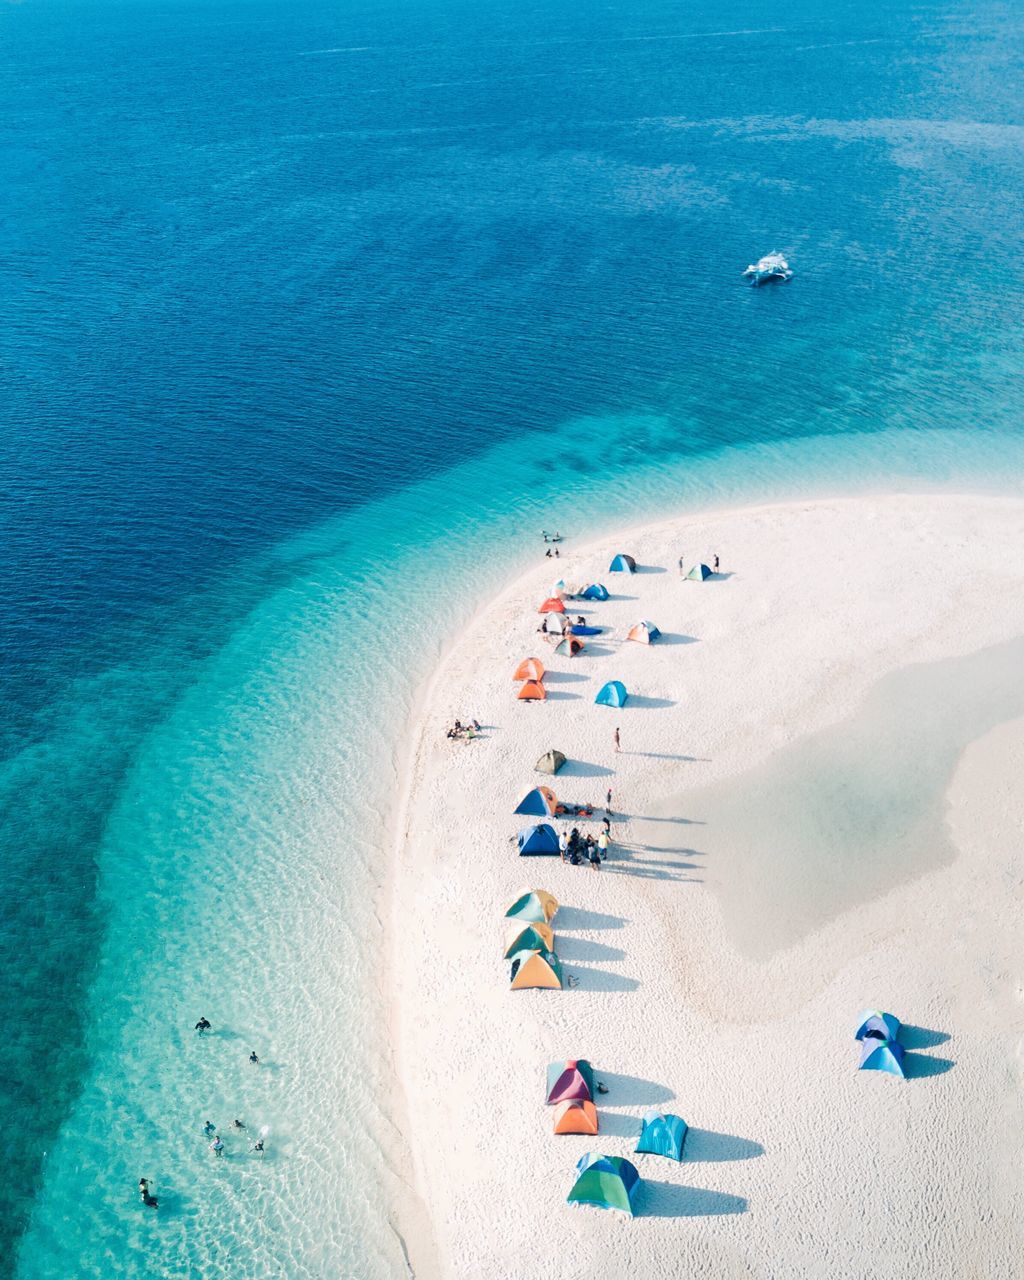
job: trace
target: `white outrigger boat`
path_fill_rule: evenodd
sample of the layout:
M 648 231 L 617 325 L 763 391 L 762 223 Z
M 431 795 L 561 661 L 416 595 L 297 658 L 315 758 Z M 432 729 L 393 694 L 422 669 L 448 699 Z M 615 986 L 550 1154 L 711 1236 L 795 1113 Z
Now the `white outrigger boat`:
M 756 263 L 748 266 L 743 274 L 751 279 L 751 285 L 756 286 L 773 281 L 780 281 L 785 282 L 791 279 L 793 273 L 783 255 L 774 252 L 763 257 Z

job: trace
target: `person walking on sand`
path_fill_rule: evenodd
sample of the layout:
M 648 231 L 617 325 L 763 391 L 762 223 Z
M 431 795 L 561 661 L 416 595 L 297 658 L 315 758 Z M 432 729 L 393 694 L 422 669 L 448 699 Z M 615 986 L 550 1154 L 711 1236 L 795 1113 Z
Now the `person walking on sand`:
M 617 726 L 614 731 L 614 747 L 615 753 L 620 753 L 620 730 Z

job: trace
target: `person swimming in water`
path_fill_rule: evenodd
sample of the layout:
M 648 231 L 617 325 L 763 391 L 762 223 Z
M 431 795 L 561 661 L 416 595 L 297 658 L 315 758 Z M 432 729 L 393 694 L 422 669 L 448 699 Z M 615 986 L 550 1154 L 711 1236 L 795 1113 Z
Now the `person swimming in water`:
M 195 1029 L 198 1034 L 202 1036 L 213 1027 L 204 1015 L 195 1025 Z
M 220 1137 L 215 1137 L 211 1143 L 209 1144 L 211 1149 L 216 1157 L 221 1157 L 224 1149 L 224 1143 Z
M 261 1138 L 252 1144 L 252 1151 L 261 1159 L 265 1158 L 264 1140 Z
M 245 1130 L 246 1128 L 245 1124 L 239 1119 L 234 1119 L 232 1123 L 232 1128 L 235 1130 Z
M 250 1054 L 248 1059 L 250 1064 L 255 1067 L 259 1067 L 259 1058 L 254 1050 Z
M 216 1133 L 216 1126 L 208 1120 L 204 1123 L 204 1135 L 208 1138 L 212 1138 Z

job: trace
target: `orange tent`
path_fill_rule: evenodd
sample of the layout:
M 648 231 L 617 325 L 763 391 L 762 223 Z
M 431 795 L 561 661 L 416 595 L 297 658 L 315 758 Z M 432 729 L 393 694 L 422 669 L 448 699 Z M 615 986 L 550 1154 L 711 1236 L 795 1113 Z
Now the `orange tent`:
M 568 1100 L 559 1104 L 555 1111 L 553 1131 L 556 1134 L 579 1134 L 596 1135 L 598 1131 L 598 1115 L 595 1105 L 590 1100 Z
M 542 680 L 545 673 L 544 665 L 539 659 L 532 657 L 523 660 L 516 669 L 513 680 Z
M 519 691 L 517 696 L 519 700 L 546 700 L 546 689 L 541 681 L 533 680 L 529 680 L 524 683 Z
M 561 599 L 555 597 L 551 597 L 543 602 L 538 611 L 542 614 L 556 612 L 565 614 L 565 606 Z

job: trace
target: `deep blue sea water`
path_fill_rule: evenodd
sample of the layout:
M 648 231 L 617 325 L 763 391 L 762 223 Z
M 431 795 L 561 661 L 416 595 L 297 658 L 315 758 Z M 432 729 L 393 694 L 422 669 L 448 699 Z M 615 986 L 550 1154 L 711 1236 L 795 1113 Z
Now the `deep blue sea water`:
M 391 1095 L 378 898 L 399 766 L 397 730 L 447 631 L 518 564 L 542 525 L 582 533 L 690 505 L 868 486 L 1018 487 L 1024 468 L 1021 410 L 1024 195 L 1024 21 L 1005 3 L 912 3 L 521 4 L 31 0 L 0 7 L 0 521 L 4 550 L 0 588 L 0 948 L 5 1045 L 0 1080 L 0 1269 L 25 1276 L 400 1276 L 399 1209 L 410 1180 Z M 236 1110 L 270 1129 L 266 1163 L 246 1159 L 240 1142 L 215 1166 L 198 1133 L 208 1114 L 224 1125 Z M 798 275 L 787 288 L 749 290 L 738 273 L 773 247 L 788 253 Z M 133 1194 L 140 1172 L 155 1179 L 162 1209 L 147 1218 Z M 220 1033 L 198 1045 L 189 1028 L 204 1011 Z M 243 1070 L 254 1041 L 268 1069 Z

